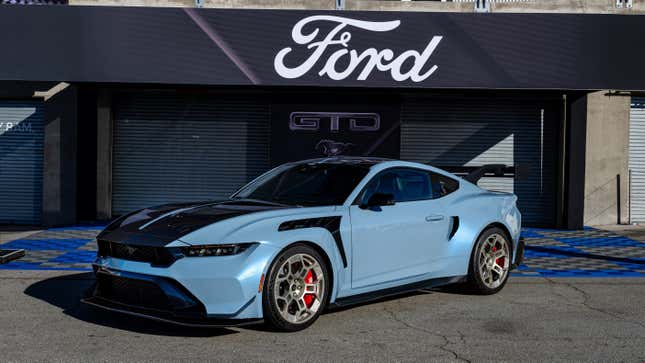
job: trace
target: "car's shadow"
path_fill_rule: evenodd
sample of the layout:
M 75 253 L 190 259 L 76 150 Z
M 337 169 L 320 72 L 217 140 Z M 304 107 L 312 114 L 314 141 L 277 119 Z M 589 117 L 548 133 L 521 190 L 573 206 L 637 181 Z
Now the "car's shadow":
M 62 309 L 63 313 L 77 319 L 94 324 L 145 334 L 171 336 L 194 337 L 209 337 L 237 333 L 234 329 L 214 328 L 186 327 L 158 322 L 128 315 L 109 312 L 81 303 L 80 300 L 92 285 L 94 281 L 93 274 L 88 272 L 70 275 L 60 276 L 39 281 L 26 288 L 24 294 L 39 299 Z
M 185 327 L 107 311 L 81 303 L 80 300 L 92 286 L 94 278 L 92 273 L 88 272 L 50 278 L 36 282 L 25 289 L 24 294 L 36 298 L 58 307 L 67 315 L 80 320 L 94 324 L 145 334 L 171 336 L 196 337 L 211 337 L 237 333 L 236 330 L 223 328 L 197 327 Z M 413 291 L 406 293 L 384 297 L 359 304 L 339 307 L 333 305 L 324 314 L 339 312 L 360 306 L 364 306 L 393 300 L 436 292 L 455 293 L 459 294 L 468 293 L 458 286 L 445 286 L 447 287 Z M 263 324 L 246 325 L 244 329 L 259 331 L 275 332 L 270 326 Z

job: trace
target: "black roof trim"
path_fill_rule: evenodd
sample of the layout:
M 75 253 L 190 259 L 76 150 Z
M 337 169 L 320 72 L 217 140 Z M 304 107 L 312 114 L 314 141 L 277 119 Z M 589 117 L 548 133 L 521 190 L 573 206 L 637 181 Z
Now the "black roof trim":
M 372 166 L 384 162 L 388 161 L 392 161 L 393 159 L 380 158 L 376 157 L 366 157 L 344 156 L 335 156 L 333 157 L 321 158 L 304 160 L 295 162 L 292 163 L 296 165 L 305 164 L 344 164 L 359 165 Z

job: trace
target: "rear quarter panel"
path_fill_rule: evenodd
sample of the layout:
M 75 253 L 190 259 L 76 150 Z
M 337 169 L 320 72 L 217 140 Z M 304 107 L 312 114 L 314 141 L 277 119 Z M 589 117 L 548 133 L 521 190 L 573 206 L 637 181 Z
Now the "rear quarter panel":
M 448 253 L 453 263 L 452 267 L 447 267 L 447 274 L 463 275 L 467 274 L 471 253 L 478 238 L 485 229 L 492 224 L 502 224 L 509 234 L 512 241 L 514 253 L 518 243 L 521 227 L 521 216 L 516 204 L 517 197 L 512 194 L 487 191 L 462 180 L 460 189 L 451 196 L 446 197 L 446 211 L 449 216 L 459 216 L 459 227 L 456 233 L 448 242 Z

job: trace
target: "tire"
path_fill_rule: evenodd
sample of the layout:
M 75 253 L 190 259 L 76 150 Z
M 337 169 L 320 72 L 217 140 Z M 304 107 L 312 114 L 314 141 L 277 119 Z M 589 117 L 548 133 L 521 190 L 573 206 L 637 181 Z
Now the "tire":
M 510 239 L 506 233 L 501 229 L 494 226 L 483 231 L 472 250 L 468 273 L 468 287 L 473 293 L 484 295 L 490 295 L 499 292 L 505 285 L 508 280 L 510 269 L 512 255 L 512 251 Z
M 324 259 L 315 249 L 303 244 L 297 244 L 281 252 L 270 266 L 263 290 L 263 311 L 265 322 L 276 330 L 290 332 L 298 331 L 306 328 L 315 322 L 327 305 L 330 288 L 330 274 Z M 284 266 L 288 266 L 288 270 Z

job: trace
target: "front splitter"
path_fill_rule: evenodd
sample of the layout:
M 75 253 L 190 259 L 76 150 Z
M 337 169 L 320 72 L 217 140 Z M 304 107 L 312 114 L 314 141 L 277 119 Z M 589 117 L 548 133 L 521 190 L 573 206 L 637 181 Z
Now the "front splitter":
M 180 317 L 168 312 L 147 309 L 123 304 L 99 297 L 94 296 L 81 299 L 81 302 L 91 306 L 110 311 L 139 317 L 147 319 L 176 325 L 190 327 L 217 328 L 241 326 L 261 323 L 264 319 L 227 319 L 203 317 L 204 318 L 196 318 Z

